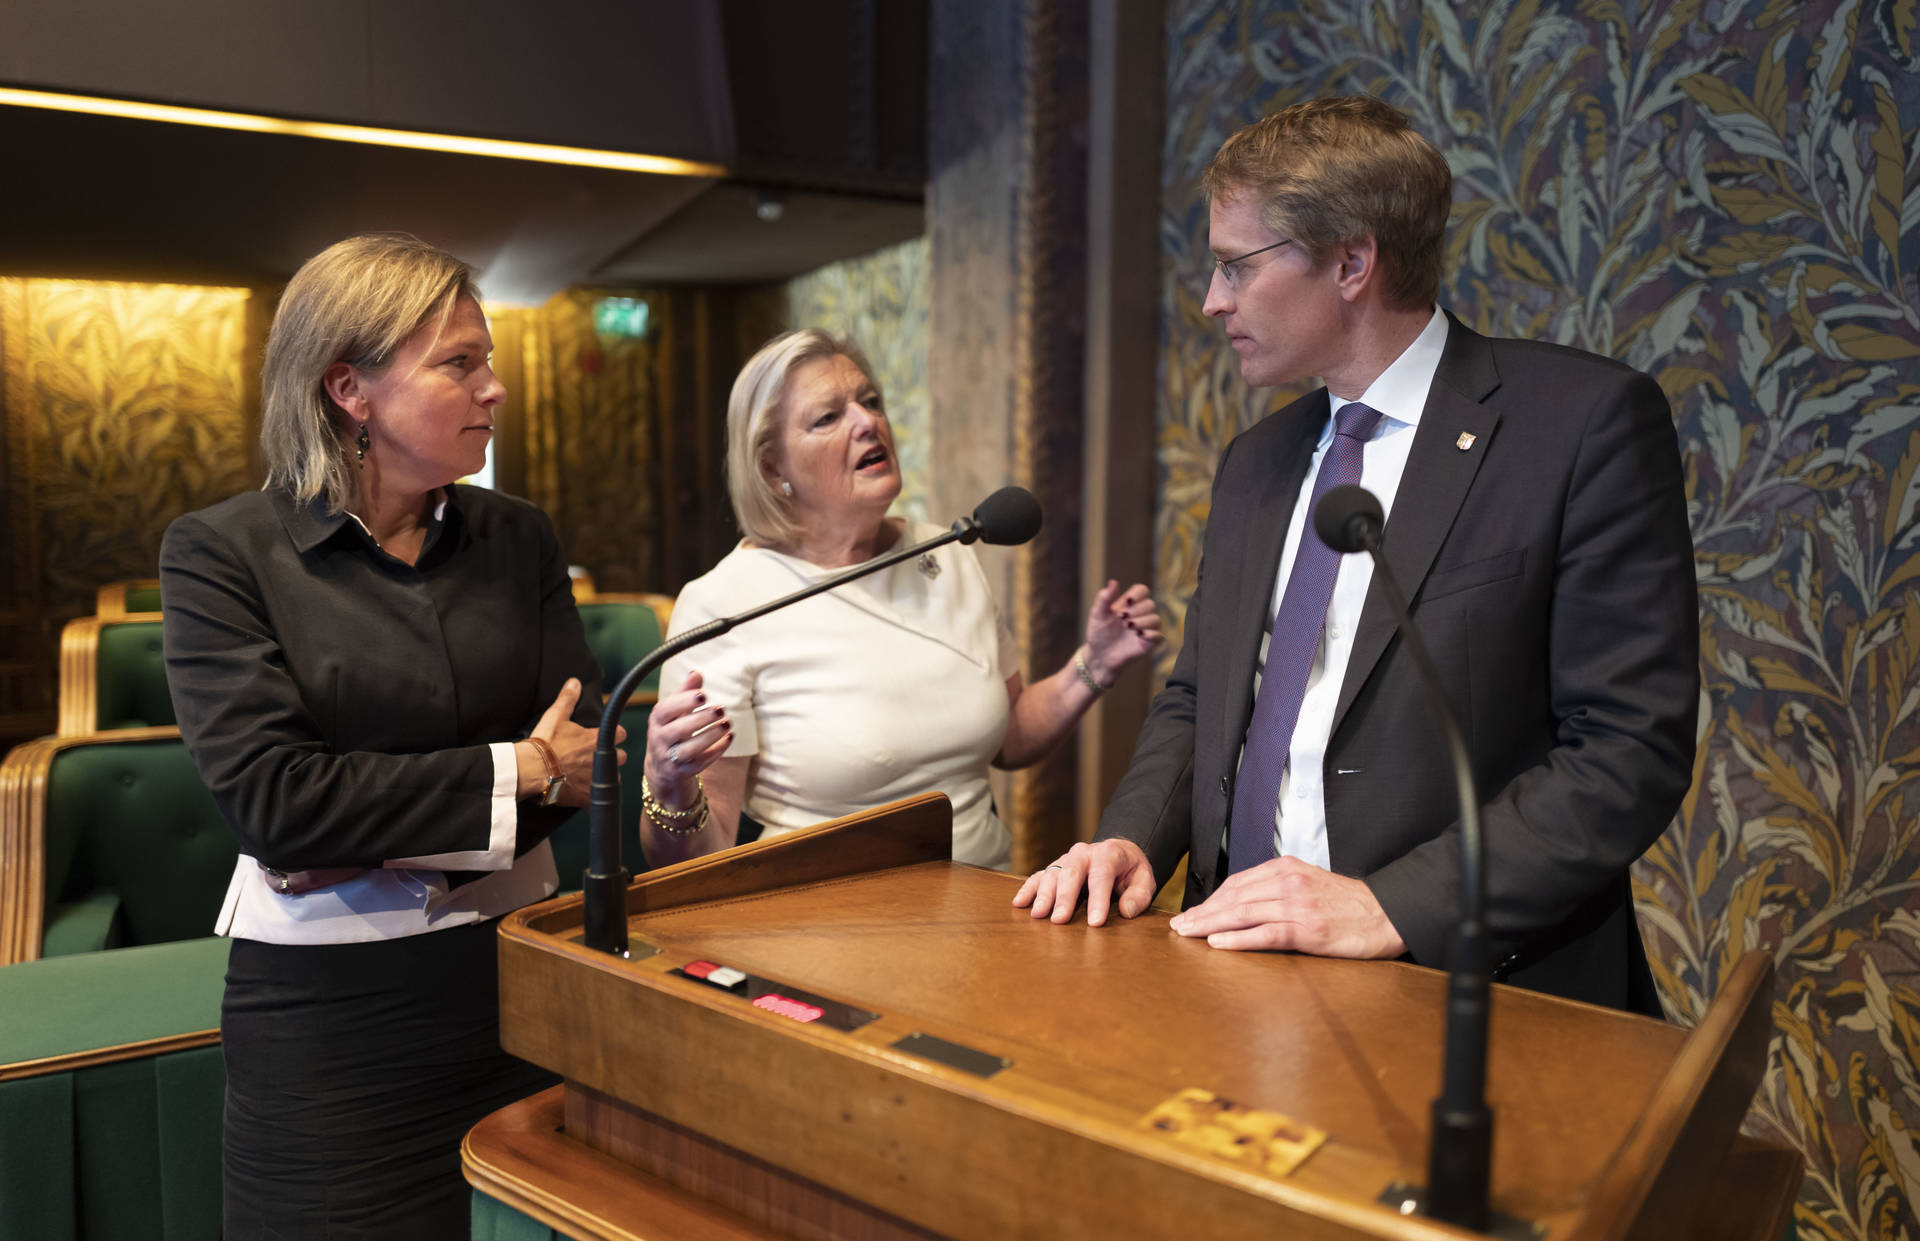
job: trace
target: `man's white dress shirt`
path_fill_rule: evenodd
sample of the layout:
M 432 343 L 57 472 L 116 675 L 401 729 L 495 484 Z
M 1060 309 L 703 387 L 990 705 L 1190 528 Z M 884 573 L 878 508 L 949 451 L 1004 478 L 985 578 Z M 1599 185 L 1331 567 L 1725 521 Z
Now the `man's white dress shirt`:
M 1322 774 L 1336 707 L 1352 651 L 1353 638 L 1369 587 L 1373 568 L 1370 556 L 1355 553 L 1342 559 L 1293 736 L 1275 813 L 1275 853 L 1331 869 Z M 1390 514 L 1447 337 L 1449 321 L 1437 306 L 1424 330 L 1357 399 L 1383 415 L 1364 449 L 1361 485 L 1377 497 L 1385 514 Z M 1253 687 L 1257 697 L 1271 635 L 1272 619 L 1282 600 L 1303 532 L 1312 528 L 1311 497 L 1318 472 L 1334 437 L 1334 418 L 1349 401 L 1330 394 L 1330 411 L 1297 498 L 1272 591 L 1267 631 L 1262 637 Z

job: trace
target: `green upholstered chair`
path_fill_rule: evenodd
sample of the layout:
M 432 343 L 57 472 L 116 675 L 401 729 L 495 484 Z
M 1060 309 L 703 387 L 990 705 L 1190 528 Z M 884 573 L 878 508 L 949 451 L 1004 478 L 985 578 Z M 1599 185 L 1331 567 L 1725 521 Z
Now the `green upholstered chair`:
M 0 765 L 0 964 L 126 946 L 158 944 L 207 936 L 214 926 L 237 855 L 235 839 L 194 768 L 176 728 L 170 726 L 36 740 L 15 748 Z
M 228 941 L 202 939 L 21 962 L 0 967 L 0 1209 L 0 1237 L 37 1241 L 216 1241 L 220 1234 L 220 1145 L 224 1075 L 218 1029 Z
M 590 649 L 601 666 L 604 690 L 610 692 L 622 675 L 662 643 L 671 616 L 672 598 L 653 593 L 598 593 L 577 604 Z M 658 695 L 658 672 L 641 683 L 629 701 L 630 706 L 651 705 Z
M 98 731 L 174 724 L 176 720 L 165 676 L 161 615 L 155 611 L 113 617 L 101 616 L 78 618 L 66 625 L 61 636 L 59 713 L 56 731 L 59 736 L 78 736 Z
M 159 580 L 150 578 L 118 581 L 100 587 L 96 593 L 96 605 L 95 614 L 101 617 L 120 617 L 135 613 L 158 613 L 161 609 Z

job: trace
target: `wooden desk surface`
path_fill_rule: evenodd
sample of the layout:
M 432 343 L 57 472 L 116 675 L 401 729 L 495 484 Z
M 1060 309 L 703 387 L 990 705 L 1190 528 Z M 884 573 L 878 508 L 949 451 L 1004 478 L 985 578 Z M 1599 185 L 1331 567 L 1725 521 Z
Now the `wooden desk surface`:
M 1103 928 L 1053 926 L 1012 908 L 1013 878 L 941 860 L 647 910 L 631 919 L 632 937 L 660 954 L 626 962 L 569 942 L 580 923 L 577 903 L 535 916 L 503 937 L 503 1030 L 508 1049 L 585 1085 L 909 1218 L 943 1228 L 986 1211 L 979 1236 L 1039 1232 L 1035 1209 L 994 1207 L 995 1199 L 1095 1202 L 1138 1191 L 1140 1214 L 1090 1215 L 1070 1235 L 1114 1235 L 1114 1219 L 1131 1219 L 1145 1236 L 1179 1225 L 1182 1186 L 1214 1185 L 1208 1219 L 1225 1228 L 1240 1203 L 1250 1224 L 1307 1213 L 1330 1228 L 1301 1227 L 1294 1235 L 1464 1236 L 1439 1224 L 1396 1216 L 1371 1201 L 1391 1180 L 1423 1181 L 1429 1104 L 1438 1090 L 1444 975 L 1409 965 L 1221 952 L 1171 934 L 1157 912 Z M 1620 1147 L 1680 1049 L 1686 1032 L 1657 1022 L 1497 986 L 1488 1072 L 1496 1119 L 1494 1205 L 1563 1235 L 1609 1157 Z M 1191 1086 L 1325 1130 L 1329 1140 L 1290 1176 L 1276 1179 L 1195 1154 L 1138 1124 L 1149 1109 Z M 852 1033 L 798 1024 L 668 971 L 703 958 L 881 1014 Z M 985 1079 L 892 1050 L 891 1042 L 921 1031 L 1012 1060 L 1011 1068 Z M 515 986 L 513 962 L 538 939 L 540 952 L 572 961 L 537 987 Z M 568 1037 L 584 1021 L 598 1037 Z
M 1183 1087 L 1197 1087 L 1328 1131 L 1330 1151 L 1350 1149 L 1402 1179 L 1424 1180 L 1428 1106 L 1439 1091 L 1444 975 L 1411 965 L 1223 952 L 1173 934 L 1157 911 L 1109 927 L 1055 926 L 1010 906 L 1014 878 L 946 862 L 673 910 L 635 920 L 634 931 L 663 950 L 662 966 L 704 957 L 880 1012 L 887 1020 L 851 1036 L 868 1045 L 912 1027 L 1015 1062 L 981 1089 L 1053 1102 L 1127 1126 Z M 1494 1199 L 1529 1218 L 1568 1205 L 1594 1170 L 1594 1162 L 1567 1158 L 1568 1149 L 1610 1153 L 1642 1110 L 1685 1035 L 1676 1027 L 1497 987 L 1489 1056 L 1490 1101 L 1497 1110 Z M 1610 1089 L 1593 1090 L 1595 1072 L 1606 1074 Z

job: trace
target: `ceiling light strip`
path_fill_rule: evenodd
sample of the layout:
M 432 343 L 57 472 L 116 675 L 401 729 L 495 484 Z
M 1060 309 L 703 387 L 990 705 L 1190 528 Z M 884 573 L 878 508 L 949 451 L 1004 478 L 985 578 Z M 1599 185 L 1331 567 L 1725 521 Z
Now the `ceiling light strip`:
M 0 104 L 112 117 L 438 152 L 589 167 L 660 175 L 717 178 L 726 174 L 722 165 L 636 153 L 303 120 L 127 100 L 0 87 Z

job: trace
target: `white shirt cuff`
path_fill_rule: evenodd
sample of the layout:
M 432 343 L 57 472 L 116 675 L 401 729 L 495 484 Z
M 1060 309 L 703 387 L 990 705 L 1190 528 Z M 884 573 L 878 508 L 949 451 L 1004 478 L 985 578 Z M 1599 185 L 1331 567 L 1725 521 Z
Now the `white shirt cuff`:
M 509 869 L 514 864 L 518 822 L 517 798 L 518 764 L 513 743 L 502 742 L 489 744 L 494 773 L 491 800 L 489 846 L 485 851 L 462 851 L 389 860 L 384 863 L 386 869 L 430 869 L 468 871 L 495 871 Z

